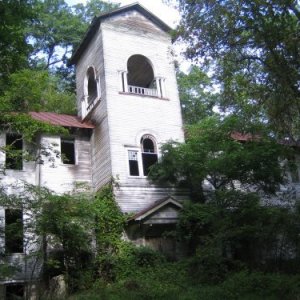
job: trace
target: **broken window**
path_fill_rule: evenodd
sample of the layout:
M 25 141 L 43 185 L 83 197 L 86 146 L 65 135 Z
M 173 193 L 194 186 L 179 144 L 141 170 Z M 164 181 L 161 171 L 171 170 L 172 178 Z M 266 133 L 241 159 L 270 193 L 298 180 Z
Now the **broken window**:
M 132 176 L 139 176 L 139 172 L 138 157 L 138 151 L 133 150 L 129 150 L 128 152 L 129 166 L 129 174 Z
M 61 138 L 61 156 L 63 164 L 75 164 L 75 143 L 74 139 L 68 138 Z
M 23 215 L 22 210 L 16 209 L 6 209 L 5 212 L 5 249 L 6 253 L 23 253 Z
M 87 84 L 88 102 L 89 105 L 94 102 L 94 101 L 98 96 L 97 84 L 96 75 L 93 67 L 89 67 L 87 71 L 88 82 Z
M 128 85 L 133 86 L 147 88 L 152 88 L 154 83 L 154 74 L 153 69 L 150 62 L 145 56 L 141 55 L 133 55 L 128 59 L 127 66 L 128 73 L 127 77 L 128 81 Z
M 6 159 L 5 164 L 7 169 L 20 170 L 22 170 L 23 166 L 22 151 L 23 153 L 23 140 L 21 135 L 13 134 L 7 134 L 6 137 L 6 145 L 7 149 L 6 154 Z
M 147 135 L 143 137 L 142 136 L 141 142 L 142 154 L 142 158 L 143 170 L 144 176 L 147 176 L 149 174 L 150 168 L 150 167 L 156 163 L 158 158 L 157 155 L 156 144 L 154 138 L 151 136 Z

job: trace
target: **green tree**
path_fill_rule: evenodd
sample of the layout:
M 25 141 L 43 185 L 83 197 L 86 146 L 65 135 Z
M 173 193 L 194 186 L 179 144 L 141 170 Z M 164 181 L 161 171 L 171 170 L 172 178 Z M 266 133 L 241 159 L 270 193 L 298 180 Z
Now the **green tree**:
M 275 139 L 270 137 L 263 124 L 246 124 L 241 120 L 234 116 L 229 116 L 223 119 L 218 116 L 212 116 L 204 119 L 198 123 L 186 127 L 186 142 L 181 144 L 170 142 L 162 146 L 162 156 L 160 162 L 153 167 L 150 173 L 150 177 L 158 182 L 175 184 L 188 186 L 191 190 L 193 198 L 203 201 L 207 201 L 203 187 L 208 183 L 215 190 L 235 189 L 235 184 L 237 180 L 244 189 L 251 187 L 266 192 L 274 193 L 278 186 L 278 184 L 283 182 L 283 169 L 279 162 L 278 158 L 284 155 L 283 147 L 277 143 Z M 244 133 L 245 140 L 241 142 L 234 137 L 235 132 Z
M 3 97 L 0 96 L 0 112 L 7 112 L 11 111 L 15 112 L 42 111 L 47 111 L 59 113 L 68 113 L 70 114 L 75 113 L 75 101 L 76 103 L 75 95 L 67 91 L 60 87 L 60 78 L 50 73 L 46 70 L 41 70 L 23 69 L 12 74 L 9 78 L 10 84 L 5 91 Z
M 177 76 L 180 100 L 182 109 L 183 117 L 185 124 L 191 124 L 196 123 L 202 119 L 213 114 L 214 114 L 213 109 L 216 104 L 217 104 L 218 94 L 214 92 L 214 87 L 211 79 L 202 71 L 196 66 L 192 66 L 188 74 L 178 71 Z
M 257 109 L 262 116 L 268 119 L 281 135 L 298 139 L 300 130 L 299 117 L 300 113 L 299 64 L 300 39 L 299 4 L 295 1 L 263 0 L 255 1 L 194 1 L 178 0 L 182 18 L 177 35 L 188 45 L 186 56 L 196 61 L 201 65 L 209 66 L 219 84 L 221 92 L 221 105 L 228 111 L 246 112 L 255 116 Z
M 49 69 L 58 74 L 64 80 L 65 88 L 73 92 L 75 89 L 75 81 L 73 68 L 67 65 L 68 60 L 75 48 L 79 45 L 93 18 L 98 15 L 119 6 L 116 4 L 108 3 L 98 0 L 87 1 L 86 5 L 78 4 L 72 7 L 67 4 L 64 0 L 46 0 L 44 1 L 36 1 L 33 7 L 36 15 L 32 22 L 27 28 L 27 36 L 32 46 L 32 51 L 30 57 L 31 65 L 40 68 Z
M 31 7 L 32 1 L 5 0 L 0 2 L 0 95 L 8 82 L 8 77 L 14 72 L 20 68 L 25 68 L 28 64 L 27 58 L 30 50 L 30 46 L 26 41 L 25 28 L 33 16 L 32 5 Z
M 84 5 L 80 3 L 73 6 L 73 9 L 75 9 L 75 14 L 81 19 L 82 23 L 89 24 L 93 21 L 94 18 L 106 12 L 110 11 L 119 7 L 121 5 L 118 3 L 112 3 L 108 1 L 94 0 L 88 0 Z

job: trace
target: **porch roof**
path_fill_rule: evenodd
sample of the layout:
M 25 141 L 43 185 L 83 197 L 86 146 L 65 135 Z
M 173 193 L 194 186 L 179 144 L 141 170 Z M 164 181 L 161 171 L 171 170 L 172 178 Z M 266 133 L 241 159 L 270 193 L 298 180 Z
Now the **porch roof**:
M 154 202 L 154 203 L 137 213 L 132 217 L 128 220 L 131 221 L 141 221 L 150 216 L 156 213 L 164 207 L 171 204 L 177 208 L 178 210 L 182 209 L 182 204 L 181 204 L 171 196 L 168 196 L 166 197 Z
M 53 125 L 68 127 L 92 129 L 96 127 L 90 122 L 86 121 L 82 121 L 81 118 L 75 115 L 60 114 L 49 112 L 29 112 L 29 114 L 33 119 Z

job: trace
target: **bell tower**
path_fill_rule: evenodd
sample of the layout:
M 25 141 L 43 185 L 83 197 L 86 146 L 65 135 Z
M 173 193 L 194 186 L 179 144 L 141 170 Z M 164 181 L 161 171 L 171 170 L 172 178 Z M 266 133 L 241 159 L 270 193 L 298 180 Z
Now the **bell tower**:
M 83 40 L 71 59 L 71 63 L 76 64 L 77 103 L 79 116 L 83 119 L 92 120 L 96 126 L 92 138 L 92 152 L 93 186 L 96 191 L 113 178 L 118 184 L 115 190 L 116 201 L 123 212 L 140 214 L 150 207 L 155 210 L 155 203 L 160 203 L 160 209 L 165 211 L 166 219 L 158 222 L 165 222 L 170 215 L 175 216 L 179 207 L 180 193 L 168 187 L 158 187 L 149 181 L 147 177 L 150 167 L 159 160 L 161 145 L 171 139 L 180 142 L 184 141 L 181 112 L 171 47 L 170 28 L 153 14 L 138 4 L 132 4 L 99 16 L 95 18 Z

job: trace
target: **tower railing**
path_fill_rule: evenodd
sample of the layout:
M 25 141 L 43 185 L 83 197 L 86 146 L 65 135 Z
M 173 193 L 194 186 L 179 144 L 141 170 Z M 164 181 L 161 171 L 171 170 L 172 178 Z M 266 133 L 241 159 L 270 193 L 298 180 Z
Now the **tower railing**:
M 151 96 L 158 97 L 158 93 L 157 89 L 152 88 L 148 88 L 140 87 L 136 86 L 128 85 L 128 92 L 131 93 L 140 95 Z

